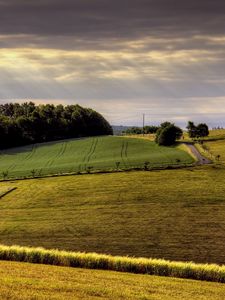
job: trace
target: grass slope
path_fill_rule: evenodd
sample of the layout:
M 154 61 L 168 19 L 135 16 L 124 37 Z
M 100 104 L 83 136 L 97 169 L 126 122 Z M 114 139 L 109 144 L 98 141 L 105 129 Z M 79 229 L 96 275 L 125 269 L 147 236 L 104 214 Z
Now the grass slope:
M 210 130 L 209 132 L 209 136 L 205 138 L 206 140 L 208 139 L 212 140 L 211 139 L 213 140 L 214 138 L 214 140 L 225 139 L 225 129 L 213 129 L 215 130 Z
M 217 157 L 217 155 L 220 155 L 220 157 L 219 161 L 223 164 L 225 164 L 225 140 L 219 140 L 215 141 L 211 141 L 206 143 L 207 146 L 210 152 L 215 157 Z
M 193 162 L 193 158 L 186 152 L 178 147 L 160 147 L 153 142 L 148 140 L 107 136 L 109 137 L 100 137 L 88 138 L 77 140 L 68 140 L 34 145 L 6 150 L 1 152 L 0 159 L 0 177 L 3 177 L 3 172 L 8 173 L 9 178 L 30 176 L 37 175 L 41 176 L 51 174 L 78 172 L 86 171 L 90 167 L 94 170 L 105 170 L 116 169 L 116 162 L 120 162 L 120 168 L 127 169 L 135 167 L 139 168 L 144 166 L 144 162 L 148 161 L 151 167 L 156 167 L 176 164 L 189 164 Z
M 203 300 L 219 300 L 224 299 L 225 292 L 225 288 L 224 284 L 178 279 L 160 277 L 143 275 L 138 275 L 108 271 L 77 269 L 71 269 L 71 268 L 29 264 L 25 263 L 5 262 L 0 262 L 0 274 L 1 280 L 0 291 L 1 299 L 25 300 L 30 299 L 72 299 L 76 300 L 80 299 L 91 300 L 103 299 L 108 300 L 120 299 L 129 300 L 178 300 L 182 299 Z
M 225 169 L 216 169 L 213 165 L 200 168 L 143 172 L 136 172 L 73 176 L 30 180 L 4 183 L 0 183 L 0 188 L 17 187 L 16 190 L 3 197 L 0 201 L 0 243 L 10 245 L 14 244 L 79 251 L 107 253 L 115 255 L 129 255 L 187 261 L 219 263 L 225 263 L 225 245 L 224 241 L 225 217 L 224 181 Z

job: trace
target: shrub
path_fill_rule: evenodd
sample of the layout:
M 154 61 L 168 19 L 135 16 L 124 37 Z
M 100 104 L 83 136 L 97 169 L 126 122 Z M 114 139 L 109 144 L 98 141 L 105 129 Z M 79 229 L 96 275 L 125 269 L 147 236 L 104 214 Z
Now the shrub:
M 183 133 L 181 129 L 173 124 L 168 122 L 164 122 L 166 123 L 162 123 L 160 127 L 157 131 L 155 141 L 160 145 L 166 146 L 170 146 L 174 144 L 178 138 L 179 139 L 180 139 Z

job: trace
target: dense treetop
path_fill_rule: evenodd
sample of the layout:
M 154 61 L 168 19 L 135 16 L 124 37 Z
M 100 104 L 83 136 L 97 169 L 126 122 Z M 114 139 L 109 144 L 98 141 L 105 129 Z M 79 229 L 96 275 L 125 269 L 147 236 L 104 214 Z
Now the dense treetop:
M 33 143 L 50 141 L 54 140 L 79 137 L 103 135 L 109 135 L 113 134 L 110 124 L 105 120 L 101 114 L 89 108 L 84 108 L 78 105 L 68 105 L 68 106 L 48 104 L 44 105 L 35 105 L 32 101 L 20 104 L 16 103 L 9 103 L 0 105 L 0 148 L 4 148 L 23 145 Z
M 203 123 L 201 123 L 196 126 L 193 122 L 189 121 L 187 126 L 188 132 L 188 134 L 190 138 L 198 138 L 205 137 L 209 135 L 209 130 L 207 124 Z
M 165 123 L 162 123 L 156 133 L 156 135 L 155 140 L 157 144 L 165 146 L 170 146 L 174 144 L 175 144 L 176 140 L 180 139 L 183 133 L 181 129 L 173 124 L 174 123 L 167 122 L 163 122 Z

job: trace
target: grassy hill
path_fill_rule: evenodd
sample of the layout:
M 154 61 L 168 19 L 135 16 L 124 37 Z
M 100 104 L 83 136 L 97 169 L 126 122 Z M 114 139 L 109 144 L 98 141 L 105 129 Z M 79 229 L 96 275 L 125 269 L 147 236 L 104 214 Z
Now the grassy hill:
M 176 261 L 188 261 L 225 264 L 225 254 L 224 234 L 225 226 L 225 209 L 224 188 L 225 168 L 214 165 L 183 169 L 130 172 L 69 176 L 0 182 L 0 244 L 12 245 L 12 244 L 68 250 L 170 259 Z M 63 299 L 161 299 L 166 300 L 186 299 L 207 300 L 224 298 L 225 290 L 224 284 L 201 282 L 144 275 L 124 274 L 118 272 L 78 269 L 0 261 L 0 275 L 1 279 L 0 294 L 3 299 Z M 0 171 L 8 172 L 10 177 L 31 177 L 33 169 L 37 175 L 73 172 L 86 172 L 90 166 L 92 170 L 116 170 L 116 162 L 120 162 L 119 168 L 124 170 L 134 167 L 142 167 L 147 160 L 153 167 L 192 163 L 194 159 L 181 147 L 160 147 L 145 138 L 141 139 L 124 137 L 98 137 L 78 140 L 68 140 L 11 149 L 0 153 Z M 221 154 L 221 163 L 225 162 L 225 142 L 217 140 L 206 143 L 214 155 Z
M 18 187 L 0 199 L 0 244 L 14 244 L 79 251 L 106 253 L 114 254 L 162 258 L 187 261 L 225 263 L 225 244 L 223 243 L 225 226 L 225 210 L 224 187 L 225 170 L 221 168 L 217 169 L 213 166 L 207 166 L 198 168 L 142 172 L 144 171 L 105 174 L 73 176 L 6 182 L 0 183 L 0 190 L 4 191 L 11 187 Z
M 225 288 L 223 284 L 208 282 L 201 282 L 197 281 L 144 275 L 139 275 L 106 271 L 78 269 L 52 266 L 30 264 L 26 263 L 6 262 L 0 261 L 0 274 L 1 280 L 0 291 L 1 299 L 11 299 L 15 300 L 19 299 L 23 300 L 30 299 L 72 299 L 76 300 L 80 299 L 91 300 L 103 299 L 108 300 L 120 299 L 129 300 L 178 300 L 182 299 L 205 300 L 219 300 L 224 299 Z
M 118 168 L 117 162 L 120 169 L 138 168 L 142 168 L 147 160 L 152 168 L 156 167 L 165 166 L 176 164 L 189 164 L 193 162 L 193 158 L 181 148 L 177 147 L 160 147 L 153 142 L 141 139 L 117 137 L 107 136 L 109 137 L 99 137 L 69 140 L 40 144 L 31 145 L 24 147 L 10 149 L 1 152 L 0 157 L 0 178 L 5 173 L 7 178 L 19 178 L 35 176 L 40 176 L 52 174 L 84 172 L 88 170 L 109 170 Z

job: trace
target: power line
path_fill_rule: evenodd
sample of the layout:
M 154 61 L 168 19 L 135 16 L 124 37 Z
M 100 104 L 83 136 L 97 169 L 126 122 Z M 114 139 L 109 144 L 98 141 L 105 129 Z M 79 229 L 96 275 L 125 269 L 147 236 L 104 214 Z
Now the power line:
M 143 135 L 144 137 L 144 133 L 145 119 L 145 114 L 143 114 Z

